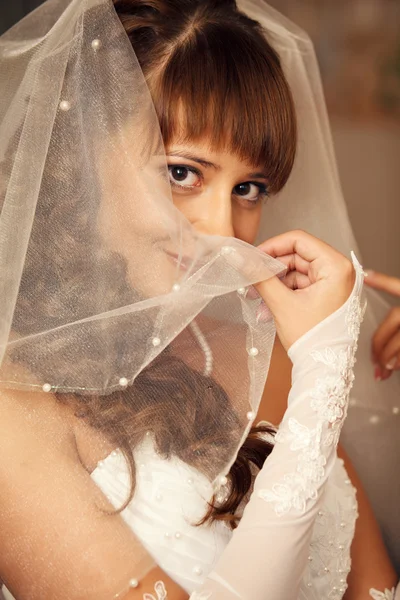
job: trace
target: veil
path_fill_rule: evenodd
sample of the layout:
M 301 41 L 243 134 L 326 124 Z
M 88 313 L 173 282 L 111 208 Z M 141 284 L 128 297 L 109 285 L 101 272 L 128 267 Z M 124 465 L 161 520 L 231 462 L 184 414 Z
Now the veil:
M 238 239 L 198 234 L 173 205 L 169 186 L 166 159 L 157 117 L 141 68 L 110 0 L 49 0 L 0 38 L 0 173 L 0 361 L 0 391 L 5 403 L 16 398 L 31 410 L 52 398 L 57 405 L 71 409 L 74 418 L 86 417 L 90 424 L 123 450 L 138 446 L 150 435 L 156 451 L 163 457 L 175 456 L 202 472 L 214 491 L 220 490 L 254 421 L 267 376 L 275 335 L 274 322 L 257 318 L 260 301 L 244 294 L 246 287 L 284 272 L 282 264 Z M 341 193 L 316 63 L 309 38 L 260 0 L 241 0 L 238 7 L 261 23 L 280 56 L 294 97 L 300 128 L 299 148 L 294 170 L 284 191 L 266 209 L 261 238 L 292 228 L 305 228 L 348 254 L 356 248 Z M 359 356 L 356 390 L 344 440 L 359 471 L 365 470 L 365 455 L 382 458 L 388 473 L 395 468 L 394 436 L 397 384 L 393 378 L 384 394 L 373 384 L 367 344 L 381 306 L 371 291 L 371 306 L 364 334 L 364 353 Z M 118 593 L 130 583 L 113 556 L 103 595 Z M 131 564 L 132 578 L 141 577 L 153 564 L 145 551 L 138 550 Z M 397 482 L 392 477 L 387 494 L 389 528 L 393 526 Z M 377 482 L 381 469 L 368 489 L 379 509 L 386 480 Z M 76 574 L 76 584 L 90 599 L 93 583 Z M 135 461 L 130 461 L 131 475 L 135 479 Z M 119 519 L 119 514 L 107 514 L 108 520 Z M 93 501 L 93 515 L 99 506 Z

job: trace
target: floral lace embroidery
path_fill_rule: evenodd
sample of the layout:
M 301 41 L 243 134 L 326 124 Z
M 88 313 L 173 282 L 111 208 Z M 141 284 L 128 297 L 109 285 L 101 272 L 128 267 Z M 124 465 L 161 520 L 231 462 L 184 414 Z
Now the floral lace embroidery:
M 392 590 L 386 589 L 385 588 L 385 592 L 380 592 L 374 589 L 370 589 L 369 593 L 373 600 L 394 600 L 395 588 L 392 588 Z
M 167 592 L 164 583 L 161 581 L 159 581 L 155 583 L 155 587 L 156 597 L 154 595 L 146 593 L 143 596 L 143 600 L 166 600 L 167 598 Z
M 367 305 L 366 300 L 362 306 L 359 299 L 356 295 L 350 301 L 347 311 L 346 318 L 346 324 L 347 324 L 349 333 L 354 341 L 357 341 L 360 331 L 360 327 L 363 320 Z M 361 271 L 363 271 L 361 266 Z
M 275 436 L 276 442 L 291 441 L 290 449 L 294 451 L 300 451 L 297 472 L 285 475 L 282 482 L 273 485 L 271 490 L 259 490 L 259 496 L 266 501 L 275 503 L 275 510 L 278 515 L 286 514 L 292 509 L 303 513 L 306 508 L 306 499 L 317 498 L 317 488 L 315 484 L 324 474 L 325 458 L 319 451 L 319 441 L 321 437 L 321 427 L 311 429 L 301 424 L 295 418 L 290 418 L 288 422 L 288 431 L 279 430 Z M 307 494 L 305 493 L 304 480 L 310 481 Z
M 310 354 L 314 360 L 327 366 L 331 373 L 323 379 L 318 379 L 315 386 L 310 395 L 311 399 L 311 406 L 326 425 L 322 434 L 322 445 L 325 446 L 337 445 L 339 438 L 343 421 L 347 415 L 348 400 L 351 389 L 353 385 L 354 377 L 353 368 L 355 360 L 356 342 L 353 346 L 349 346 L 346 350 L 335 352 L 330 348 L 326 348 L 323 352 L 315 351 Z
M 328 446 L 337 445 L 343 422 L 347 414 L 348 401 L 354 378 L 353 369 L 360 327 L 366 306 L 362 307 L 358 295 L 354 295 L 347 304 L 345 320 L 349 335 L 353 341 L 345 350 L 336 351 L 328 347 L 321 351 L 311 351 L 311 356 L 315 362 L 323 364 L 327 367 L 328 373 L 324 378 L 317 379 L 315 386 L 310 392 L 310 403 L 318 418 L 316 428 L 309 428 L 293 418 L 289 419 L 284 429 L 280 429 L 276 435 L 276 442 L 291 442 L 290 449 L 299 452 L 296 472 L 285 475 L 281 483 L 274 484 L 270 490 L 265 489 L 258 492 L 259 497 L 268 502 L 274 503 L 276 515 L 283 515 L 292 510 L 305 513 L 307 500 L 316 500 L 318 495 L 318 486 L 324 477 L 326 461 L 322 448 Z M 362 267 L 357 262 L 354 267 L 362 273 Z

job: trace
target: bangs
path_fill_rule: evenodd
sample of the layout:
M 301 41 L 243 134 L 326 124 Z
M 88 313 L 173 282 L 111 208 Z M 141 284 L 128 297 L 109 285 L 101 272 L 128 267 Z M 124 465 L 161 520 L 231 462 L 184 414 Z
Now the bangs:
M 165 145 L 176 139 L 193 142 L 204 138 L 208 139 L 213 150 L 228 149 L 252 165 L 261 165 L 267 174 L 270 192 L 275 193 L 282 189 L 292 170 L 297 144 L 296 117 L 291 91 L 283 74 L 278 56 L 269 45 L 261 32 L 251 36 L 244 30 L 233 29 L 229 24 L 223 27 L 208 23 L 202 28 L 196 28 L 184 42 L 176 47 L 155 82 L 156 89 L 153 94 Z

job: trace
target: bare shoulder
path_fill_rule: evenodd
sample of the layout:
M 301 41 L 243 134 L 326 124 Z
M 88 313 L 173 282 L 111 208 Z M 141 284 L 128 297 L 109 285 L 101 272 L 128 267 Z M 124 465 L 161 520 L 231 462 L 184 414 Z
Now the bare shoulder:
M 15 473 L 21 465 L 44 459 L 45 454 L 50 454 L 55 451 L 74 452 L 74 438 L 73 431 L 68 414 L 64 407 L 59 404 L 53 395 L 37 392 L 0 389 L 0 479 L 6 469 L 8 477 L 12 466 Z

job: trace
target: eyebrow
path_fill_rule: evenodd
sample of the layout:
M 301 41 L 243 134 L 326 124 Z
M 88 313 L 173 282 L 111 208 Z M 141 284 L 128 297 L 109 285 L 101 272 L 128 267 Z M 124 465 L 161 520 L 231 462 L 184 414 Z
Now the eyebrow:
M 255 172 L 253 173 L 249 173 L 249 178 L 258 179 L 268 179 L 267 174 L 262 172 Z
M 176 157 L 185 158 L 201 165 L 206 168 L 212 168 L 215 170 L 219 171 L 223 168 L 221 166 L 206 160 L 202 158 L 183 151 L 174 151 L 167 154 L 172 157 Z M 266 173 L 262 172 L 253 172 L 248 174 L 248 178 L 261 179 L 267 179 Z
M 183 151 L 175 151 L 167 154 L 172 157 L 176 157 L 185 158 L 194 162 L 196 162 L 206 168 L 212 168 L 216 170 L 221 170 L 221 166 L 206 160 L 202 158 Z

